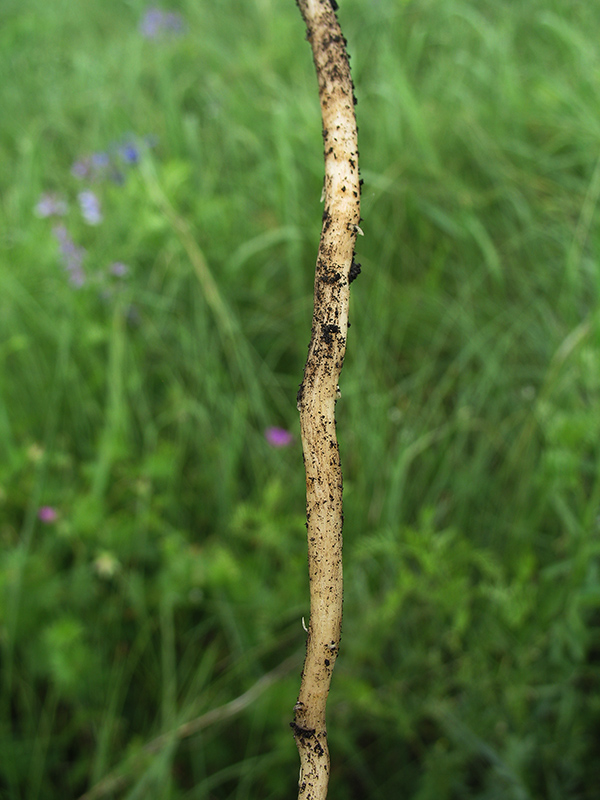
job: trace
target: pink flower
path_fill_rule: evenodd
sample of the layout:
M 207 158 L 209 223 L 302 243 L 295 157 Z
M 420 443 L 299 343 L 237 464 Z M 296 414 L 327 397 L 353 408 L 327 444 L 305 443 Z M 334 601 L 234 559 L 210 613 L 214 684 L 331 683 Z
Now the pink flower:
M 42 506 L 38 511 L 38 516 L 39 520 L 45 524 L 50 524 L 56 521 L 58 515 L 57 511 L 53 508 L 49 506 Z
M 293 440 L 293 435 L 288 431 L 279 427 L 270 427 L 265 430 L 265 437 L 271 446 L 278 448 L 289 446 Z

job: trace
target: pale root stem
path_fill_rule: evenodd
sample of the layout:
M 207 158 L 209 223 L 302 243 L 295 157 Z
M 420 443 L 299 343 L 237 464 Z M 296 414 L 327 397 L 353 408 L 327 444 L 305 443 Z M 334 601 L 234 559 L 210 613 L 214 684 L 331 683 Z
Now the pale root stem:
M 326 725 L 326 704 L 334 665 L 339 651 L 342 614 L 342 475 L 335 421 L 335 405 L 338 394 L 338 382 L 345 355 L 348 321 L 350 271 L 360 220 L 360 190 L 354 93 L 345 42 L 330 0 L 296 0 L 306 24 L 317 74 L 323 126 L 325 165 L 323 224 L 316 266 L 311 340 L 298 400 L 306 477 L 308 548 L 311 609 L 304 669 L 292 727 L 300 756 L 299 800 L 324 800 L 327 794 L 330 766 Z

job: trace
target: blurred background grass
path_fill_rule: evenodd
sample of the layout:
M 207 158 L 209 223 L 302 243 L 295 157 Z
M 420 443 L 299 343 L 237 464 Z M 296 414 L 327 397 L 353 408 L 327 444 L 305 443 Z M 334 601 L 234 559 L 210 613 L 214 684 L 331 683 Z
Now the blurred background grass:
M 5 0 L 0 11 L 0 652 L 0 796 L 9 800 L 75 798 L 293 798 L 298 758 L 288 725 L 297 693 L 308 603 L 304 530 L 304 483 L 295 400 L 309 338 L 323 168 L 316 81 L 300 15 L 293 2 L 175 2 L 152 19 L 139 0 L 73 3 Z M 599 434 L 600 368 L 599 284 L 600 104 L 599 5 L 560 1 L 342 0 L 339 15 L 350 49 L 358 104 L 365 237 L 356 253 L 364 270 L 352 288 L 351 327 L 337 413 L 345 482 L 345 635 L 330 697 L 331 799 L 397 797 L 425 800 L 541 798 L 591 800 L 600 794 L 597 743 L 600 736 Z M 82 190 L 93 190 L 103 221 L 87 225 L 76 200 Z M 291 446 L 273 448 L 263 434 L 268 426 L 281 426 L 295 435 Z M 270 675 L 237 709 L 225 705 Z M 195 734 L 183 726 L 216 708 L 222 716 L 198 722 Z M 76 285 L 73 259 L 79 257 L 85 280 Z M 56 205 L 50 216 L 38 206 L 44 196 Z

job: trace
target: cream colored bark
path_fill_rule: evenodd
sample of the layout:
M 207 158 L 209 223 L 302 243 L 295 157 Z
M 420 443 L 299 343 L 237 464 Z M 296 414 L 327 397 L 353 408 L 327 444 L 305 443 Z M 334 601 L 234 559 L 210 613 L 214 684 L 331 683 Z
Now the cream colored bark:
M 306 476 L 308 549 L 311 611 L 302 681 L 292 726 L 301 761 L 298 798 L 302 800 L 322 800 L 326 799 L 330 767 L 325 712 L 333 668 L 339 651 L 342 615 L 342 475 L 335 421 L 335 406 L 338 393 L 338 381 L 345 355 L 348 320 L 350 274 L 360 219 L 360 191 L 354 93 L 344 39 L 330 0 L 297 0 L 306 25 L 317 73 L 323 125 L 325 168 L 323 225 L 316 266 L 312 331 L 308 355 L 298 399 Z

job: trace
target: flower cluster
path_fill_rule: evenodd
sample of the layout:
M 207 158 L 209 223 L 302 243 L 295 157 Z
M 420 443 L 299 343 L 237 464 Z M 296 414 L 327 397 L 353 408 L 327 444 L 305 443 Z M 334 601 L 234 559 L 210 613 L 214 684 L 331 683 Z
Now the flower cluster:
M 120 184 L 126 180 L 127 174 L 127 169 L 137 165 L 140 160 L 143 148 L 153 148 L 156 144 L 156 136 L 147 136 L 142 139 L 130 136 L 120 141 L 112 143 L 108 150 L 94 153 L 78 159 L 71 168 L 71 174 L 80 181 L 97 182 L 107 180 Z
M 143 147 L 155 147 L 156 138 L 148 136 L 141 140 L 131 136 L 111 145 L 107 151 L 100 152 L 78 159 L 71 168 L 71 175 L 85 185 L 77 193 L 77 204 L 83 221 L 89 226 L 100 226 L 104 219 L 101 201 L 96 191 L 89 187 L 93 184 L 108 180 L 123 183 L 126 178 L 126 170 L 139 163 Z M 80 288 L 88 282 L 84 267 L 87 251 L 75 242 L 65 222 L 53 226 L 52 232 L 58 243 L 60 259 L 68 275 L 69 283 L 75 288 Z M 69 205 L 64 197 L 55 192 L 44 192 L 33 209 L 39 218 L 66 217 L 69 213 Z M 107 268 L 106 275 L 120 280 L 126 277 L 130 271 L 128 266 L 120 261 L 115 261 Z M 109 296 L 113 290 L 108 289 L 102 296 Z

